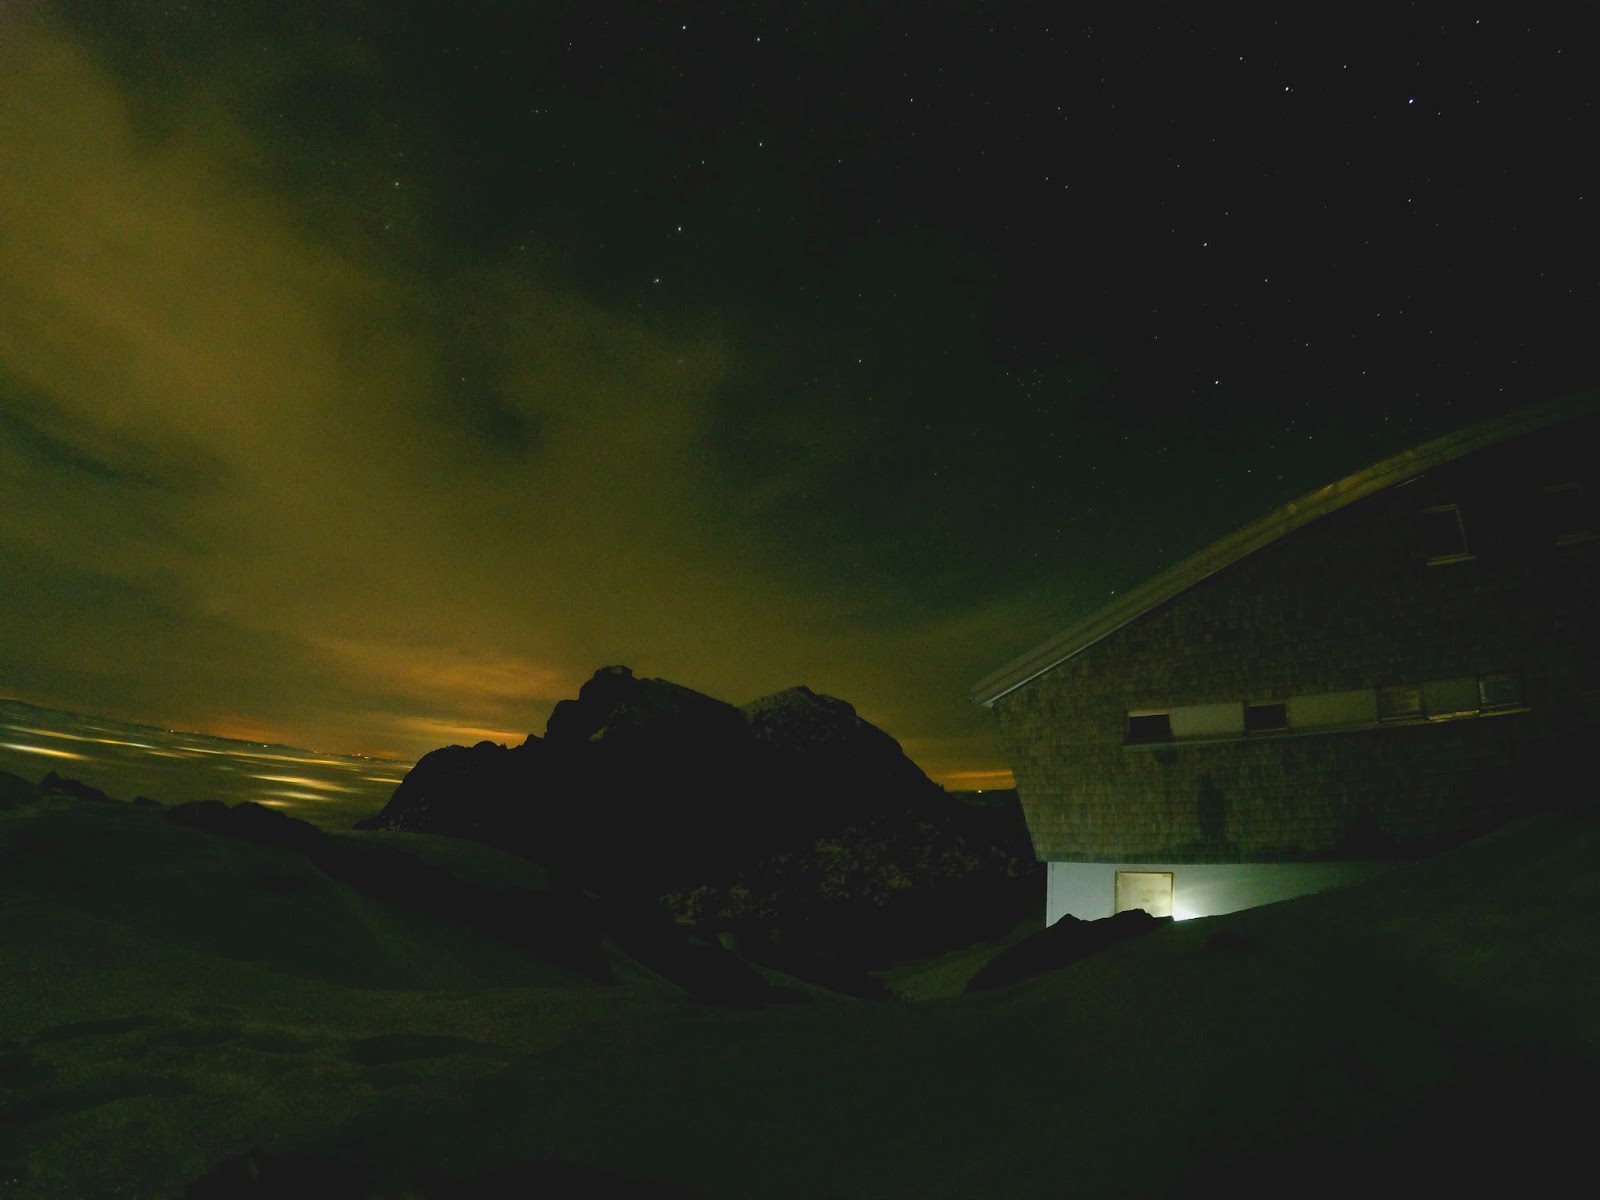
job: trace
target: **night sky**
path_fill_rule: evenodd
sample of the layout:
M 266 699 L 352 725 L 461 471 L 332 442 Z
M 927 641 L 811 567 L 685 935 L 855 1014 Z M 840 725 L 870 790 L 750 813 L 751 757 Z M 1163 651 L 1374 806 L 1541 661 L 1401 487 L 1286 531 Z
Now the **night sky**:
M 989 714 L 966 700 L 975 680 L 1169 564 L 1299 494 L 1430 436 L 1597 382 L 1597 7 L 1587 4 L 781 3 L 185 2 L 0 0 L 0 694 L 56 707 L 323 749 L 411 757 L 449 741 L 519 741 L 600 665 L 619 662 L 738 703 L 800 682 L 851 701 L 948 787 L 989 786 L 1008 778 Z

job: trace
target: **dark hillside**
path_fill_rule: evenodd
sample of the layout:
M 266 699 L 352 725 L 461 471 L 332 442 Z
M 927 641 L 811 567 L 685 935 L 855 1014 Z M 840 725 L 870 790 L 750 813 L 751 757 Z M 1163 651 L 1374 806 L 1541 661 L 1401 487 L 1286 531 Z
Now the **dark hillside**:
M 1057 1195 L 1066 1170 L 1075 1193 L 1161 1195 L 1216 1186 L 1327 1195 L 1554 1190 L 1585 1170 L 1600 1064 L 1600 943 L 1591 866 L 1600 838 L 1594 812 L 1579 807 L 1523 824 L 1357 887 L 1223 917 L 1171 924 L 1053 970 L 965 997 L 914 1004 L 703 1005 L 639 960 L 675 923 L 631 909 L 617 936 L 642 950 L 637 959 L 606 943 L 617 985 L 604 986 L 462 922 L 370 894 L 316 866 L 289 825 L 262 841 L 238 835 L 270 821 L 248 811 L 231 833 L 159 809 L 81 800 L 0 779 L 0 912 L 0 1173 L 8 1197 L 267 1195 L 314 1195 L 319 1180 L 352 1197 L 497 1195 L 521 1185 L 574 1194 L 700 1195 L 720 1199 Z M 373 853 L 417 847 L 416 859 L 481 887 L 544 888 L 539 870 L 471 842 L 455 870 L 450 841 L 387 833 L 369 843 Z

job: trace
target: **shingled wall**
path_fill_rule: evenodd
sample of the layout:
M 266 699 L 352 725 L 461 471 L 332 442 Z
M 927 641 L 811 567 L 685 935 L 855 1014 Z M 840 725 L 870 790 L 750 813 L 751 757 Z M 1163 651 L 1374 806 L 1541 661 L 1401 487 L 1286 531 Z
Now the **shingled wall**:
M 1492 446 L 1333 512 L 1207 578 L 994 703 L 1038 857 L 1056 861 L 1226 862 L 1410 856 L 1478 834 L 1520 811 L 1575 798 L 1574 788 L 1593 787 L 1592 771 L 1576 778 L 1579 749 L 1597 734 L 1593 712 L 1600 649 L 1595 620 L 1600 540 L 1558 543 L 1546 512 L 1546 486 L 1579 482 L 1596 498 L 1597 419 L 1589 416 Z M 1251 701 L 1494 673 L 1520 676 L 1526 712 L 1325 732 L 1254 734 L 1223 742 L 1125 746 L 1128 711 L 1231 701 Z M 1421 509 L 1459 503 L 1472 559 L 1429 566 L 1421 532 Z

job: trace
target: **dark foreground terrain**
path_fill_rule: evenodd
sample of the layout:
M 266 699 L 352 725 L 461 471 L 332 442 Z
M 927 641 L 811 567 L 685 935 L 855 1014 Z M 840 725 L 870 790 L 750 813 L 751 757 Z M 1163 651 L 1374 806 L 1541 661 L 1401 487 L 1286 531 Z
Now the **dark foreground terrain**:
M 689 960 L 701 948 L 631 926 L 629 915 L 573 909 L 570 940 L 527 937 L 482 910 L 496 898 L 554 922 L 565 909 L 529 899 L 549 889 L 539 868 L 481 845 L 402 833 L 358 833 L 333 852 L 229 835 L 161 809 L 41 793 L 16 777 L 0 777 L 0 1196 L 15 1197 L 608 1195 L 746 1197 L 936 1197 L 1157 1194 L 1218 1183 L 1247 1194 L 1527 1193 L 1586 1169 L 1600 1055 L 1597 821 L 1586 807 L 1538 819 L 1346 892 L 1152 930 L 1057 970 L 961 995 L 997 946 L 978 946 L 883 972 L 887 986 L 917 1002 L 854 1000 L 741 963 L 760 989 L 721 994 Z M 599 958 L 572 951 L 592 936 Z

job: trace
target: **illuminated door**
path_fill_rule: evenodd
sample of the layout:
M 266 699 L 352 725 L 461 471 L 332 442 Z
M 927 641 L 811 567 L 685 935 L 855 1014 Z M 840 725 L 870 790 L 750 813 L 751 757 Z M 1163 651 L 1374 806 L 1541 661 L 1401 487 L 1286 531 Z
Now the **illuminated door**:
M 1173 902 L 1173 872 L 1117 871 L 1115 877 L 1115 911 L 1119 912 L 1141 908 L 1155 917 L 1171 917 Z

